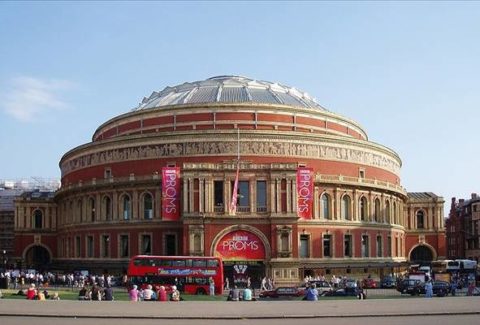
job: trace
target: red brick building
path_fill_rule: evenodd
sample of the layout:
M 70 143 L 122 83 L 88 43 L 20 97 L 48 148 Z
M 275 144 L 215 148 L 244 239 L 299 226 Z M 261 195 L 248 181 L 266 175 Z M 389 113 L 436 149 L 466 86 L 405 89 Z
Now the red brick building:
M 449 216 L 446 222 L 447 250 L 447 255 L 449 259 L 471 259 L 480 262 L 480 196 L 473 192 L 470 199 L 461 199 L 457 201 L 456 198 L 452 198 Z
M 17 258 L 25 260 L 32 245 L 45 248 L 50 256 L 44 261 L 52 266 L 65 268 L 120 269 L 126 267 L 129 257 L 136 254 L 173 255 L 220 255 L 225 259 L 227 276 L 233 275 L 233 265 L 244 265 L 254 281 L 264 275 L 273 276 L 278 283 L 295 283 L 308 274 L 348 274 L 353 277 L 389 273 L 411 259 L 434 259 L 446 256 L 442 198 L 430 193 L 407 193 L 400 183 L 401 159 L 389 148 L 369 141 L 366 131 L 354 121 L 325 109 L 304 92 L 280 84 L 234 76 L 220 76 L 201 81 L 186 83 L 154 92 L 132 111 L 115 117 L 98 127 L 91 142 L 70 150 L 61 158 L 62 185 L 48 208 L 39 205 L 25 210 L 19 200 L 16 218 L 17 243 L 15 250 Z M 40 230 L 23 220 L 32 218 L 36 211 L 56 218 Z M 238 154 L 238 194 L 235 213 L 229 213 L 236 175 Z M 55 235 L 55 243 L 46 234 L 51 230 Z

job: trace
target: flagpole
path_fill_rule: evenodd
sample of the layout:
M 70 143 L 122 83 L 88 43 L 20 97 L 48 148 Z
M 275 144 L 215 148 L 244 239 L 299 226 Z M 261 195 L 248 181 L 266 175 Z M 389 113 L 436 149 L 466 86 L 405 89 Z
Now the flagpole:
M 232 196 L 232 198 L 230 202 L 229 211 L 229 215 L 234 215 L 236 214 L 237 206 L 237 195 L 238 191 L 239 173 L 240 152 L 240 131 L 238 127 L 237 128 L 237 159 L 236 174 L 235 178 L 233 191 Z
M 239 163 L 240 159 L 240 130 L 237 126 L 237 164 Z

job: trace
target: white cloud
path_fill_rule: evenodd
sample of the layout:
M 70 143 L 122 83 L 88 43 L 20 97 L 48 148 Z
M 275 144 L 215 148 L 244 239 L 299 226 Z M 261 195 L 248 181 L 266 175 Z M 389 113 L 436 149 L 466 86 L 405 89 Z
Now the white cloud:
M 18 120 L 25 122 L 33 121 L 35 118 L 40 117 L 53 111 L 65 109 L 69 105 L 60 98 L 63 92 L 72 88 L 73 84 L 66 80 L 56 80 L 52 79 L 48 80 L 29 77 L 18 77 L 11 80 L 7 89 L 2 95 L 3 99 L 2 105 L 5 112 Z

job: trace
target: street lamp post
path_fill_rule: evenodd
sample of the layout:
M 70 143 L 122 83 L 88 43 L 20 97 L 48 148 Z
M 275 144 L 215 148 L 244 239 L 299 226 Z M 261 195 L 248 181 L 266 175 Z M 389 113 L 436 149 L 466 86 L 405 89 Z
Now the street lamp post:
M 3 268 L 4 272 L 6 272 L 7 260 L 6 250 L 3 250 L 2 252 L 2 256 Z

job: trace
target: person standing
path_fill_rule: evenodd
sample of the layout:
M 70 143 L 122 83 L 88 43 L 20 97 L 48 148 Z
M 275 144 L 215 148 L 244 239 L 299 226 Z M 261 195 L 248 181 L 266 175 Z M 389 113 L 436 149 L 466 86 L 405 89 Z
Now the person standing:
M 307 289 L 305 297 L 305 300 L 310 301 L 317 301 L 318 299 L 318 291 L 315 284 L 311 284 L 309 288 Z
M 215 283 L 213 278 L 211 276 L 209 279 L 209 292 L 210 296 L 214 296 L 215 294 Z
M 225 284 L 224 289 L 226 290 L 230 290 L 229 282 L 229 278 L 227 276 L 225 279 Z
M 432 298 L 433 296 L 433 285 L 431 281 L 432 280 L 428 280 L 425 284 L 425 293 L 426 293 L 425 297 L 428 298 Z

